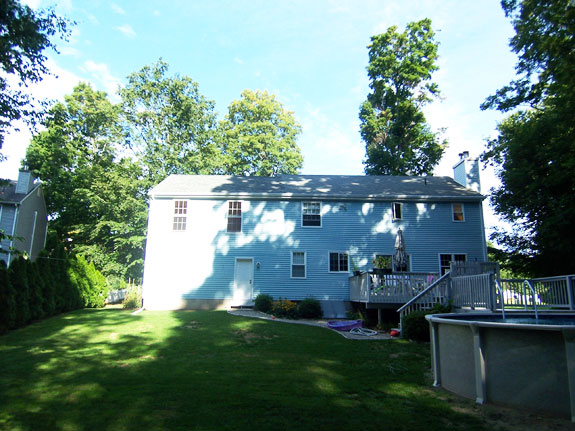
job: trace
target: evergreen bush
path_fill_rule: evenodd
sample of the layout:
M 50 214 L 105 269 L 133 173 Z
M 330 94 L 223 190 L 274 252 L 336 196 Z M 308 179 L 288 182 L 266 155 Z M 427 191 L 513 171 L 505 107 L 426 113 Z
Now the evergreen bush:
M 127 288 L 127 293 L 122 303 L 122 308 L 127 309 L 138 309 L 142 307 L 142 293 L 141 286 L 137 285 L 132 285 Z
M 254 301 L 254 310 L 266 313 L 270 313 L 272 311 L 273 305 L 273 297 L 267 294 L 258 294 Z
M 430 342 L 430 330 L 428 321 L 424 318 L 427 314 L 438 314 L 451 312 L 451 305 L 447 306 L 439 304 L 436 304 L 432 309 L 413 312 L 405 317 L 403 323 L 403 332 L 402 336 L 407 339 L 420 342 Z
M 313 298 L 306 298 L 298 304 L 298 313 L 299 317 L 304 318 L 311 319 L 322 318 L 323 314 L 320 303 L 317 299 Z

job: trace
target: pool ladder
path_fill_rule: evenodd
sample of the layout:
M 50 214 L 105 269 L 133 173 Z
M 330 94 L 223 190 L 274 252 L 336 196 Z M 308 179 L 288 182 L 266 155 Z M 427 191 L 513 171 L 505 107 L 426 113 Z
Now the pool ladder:
M 537 304 L 537 299 L 535 291 L 530 281 L 526 279 L 523 283 L 523 287 L 528 286 L 532 293 L 532 299 L 535 312 L 535 316 L 536 320 L 540 320 L 539 319 Z M 525 307 L 527 310 L 527 301 L 525 301 Z

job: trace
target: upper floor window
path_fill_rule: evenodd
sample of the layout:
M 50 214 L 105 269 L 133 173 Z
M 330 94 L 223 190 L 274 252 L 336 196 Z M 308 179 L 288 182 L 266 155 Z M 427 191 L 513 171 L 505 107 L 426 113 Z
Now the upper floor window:
M 242 218 L 241 201 L 229 201 L 228 205 L 227 232 L 241 232 L 242 222 Z
M 187 201 L 180 201 L 178 200 L 174 202 L 173 231 L 185 231 L 187 222 Z
M 403 211 L 402 204 L 397 202 L 393 202 L 392 205 L 393 220 L 401 220 Z
M 466 254 L 440 254 L 440 275 L 444 275 L 446 272 L 450 271 L 450 266 L 451 262 L 466 262 Z
M 329 272 L 349 272 L 349 267 L 348 263 L 349 259 L 347 253 L 331 252 L 329 254 Z
M 321 202 L 302 202 L 302 226 L 321 227 Z
M 291 268 L 291 278 L 306 278 L 306 253 L 299 251 L 292 251 Z
M 464 205 L 461 203 L 453 203 L 452 206 L 453 221 L 457 221 L 461 222 L 465 221 L 464 212 Z

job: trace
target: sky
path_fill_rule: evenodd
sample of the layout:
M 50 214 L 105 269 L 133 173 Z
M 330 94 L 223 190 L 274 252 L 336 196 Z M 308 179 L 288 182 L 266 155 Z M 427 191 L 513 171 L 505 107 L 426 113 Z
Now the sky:
M 99 0 L 24 0 L 33 8 L 54 7 L 57 14 L 75 21 L 69 41 L 58 41 L 59 54 L 48 52 L 48 65 L 54 75 L 31 89 L 35 96 L 61 100 L 81 81 L 90 82 L 94 88 L 107 92 L 112 101 L 118 101 L 117 91 L 128 75 L 161 58 L 169 64 L 169 74 L 188 76 L 198 83 L 201 94 L 214 101 L 220 118 L 224 116 L 230 103 L 239 99 L 243 89 L 264 90 L 274 94 L 304 128 L 298 141 L 304 160 L 301 174 L 329 174 L 364 175 L 365 144 L 359 134 L 359 107 L 370 91 L 367 71 L 369 39 L 395 25 L 402 32 L 408 22 L 430 17 L 439 45 L 439 70 L 432 75 L 441 92 L 441 98 L 425 108 L 426 119 L 433 130 L 443 129 L 449 145 L 433 175 L 453 176 L 453 168 L 462 151 L 469 151 L 471 157 L 478 157 L 485 148 L 486 139 L 495 136 L 497 123 L 505 117 L 496 111 L 481 111 L 479 105 L 490 95 L 513 79 L 516 60 L 508 45 L 514 31 L 497 0 L 349 0 L 238 0 L 234 1 L 154 0 L 103 1 Z M 9 159 L 0 163 L 0 177 L 15 179 L 31 135 L 25 128 L 7 135 L 2 151 Z M 499 182 L 490 168 L 481 170 L 482 193 L 487 194 Z M 501 224 L 486 200 L 484 207 L 487 230 Z

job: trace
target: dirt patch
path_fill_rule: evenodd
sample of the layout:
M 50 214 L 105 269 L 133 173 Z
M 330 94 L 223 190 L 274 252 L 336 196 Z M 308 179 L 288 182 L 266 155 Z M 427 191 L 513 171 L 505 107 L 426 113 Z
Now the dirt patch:
M 265 336 L 248 331 L 249 330 L 239 329 L 241 330 L 234 331 L 234 335 L 238 336 L 243 339 L 244 342 L 248 344 L 252 344 L 261 340 L 270 340 L 278 337 L 277 335 L 271 336 Z

